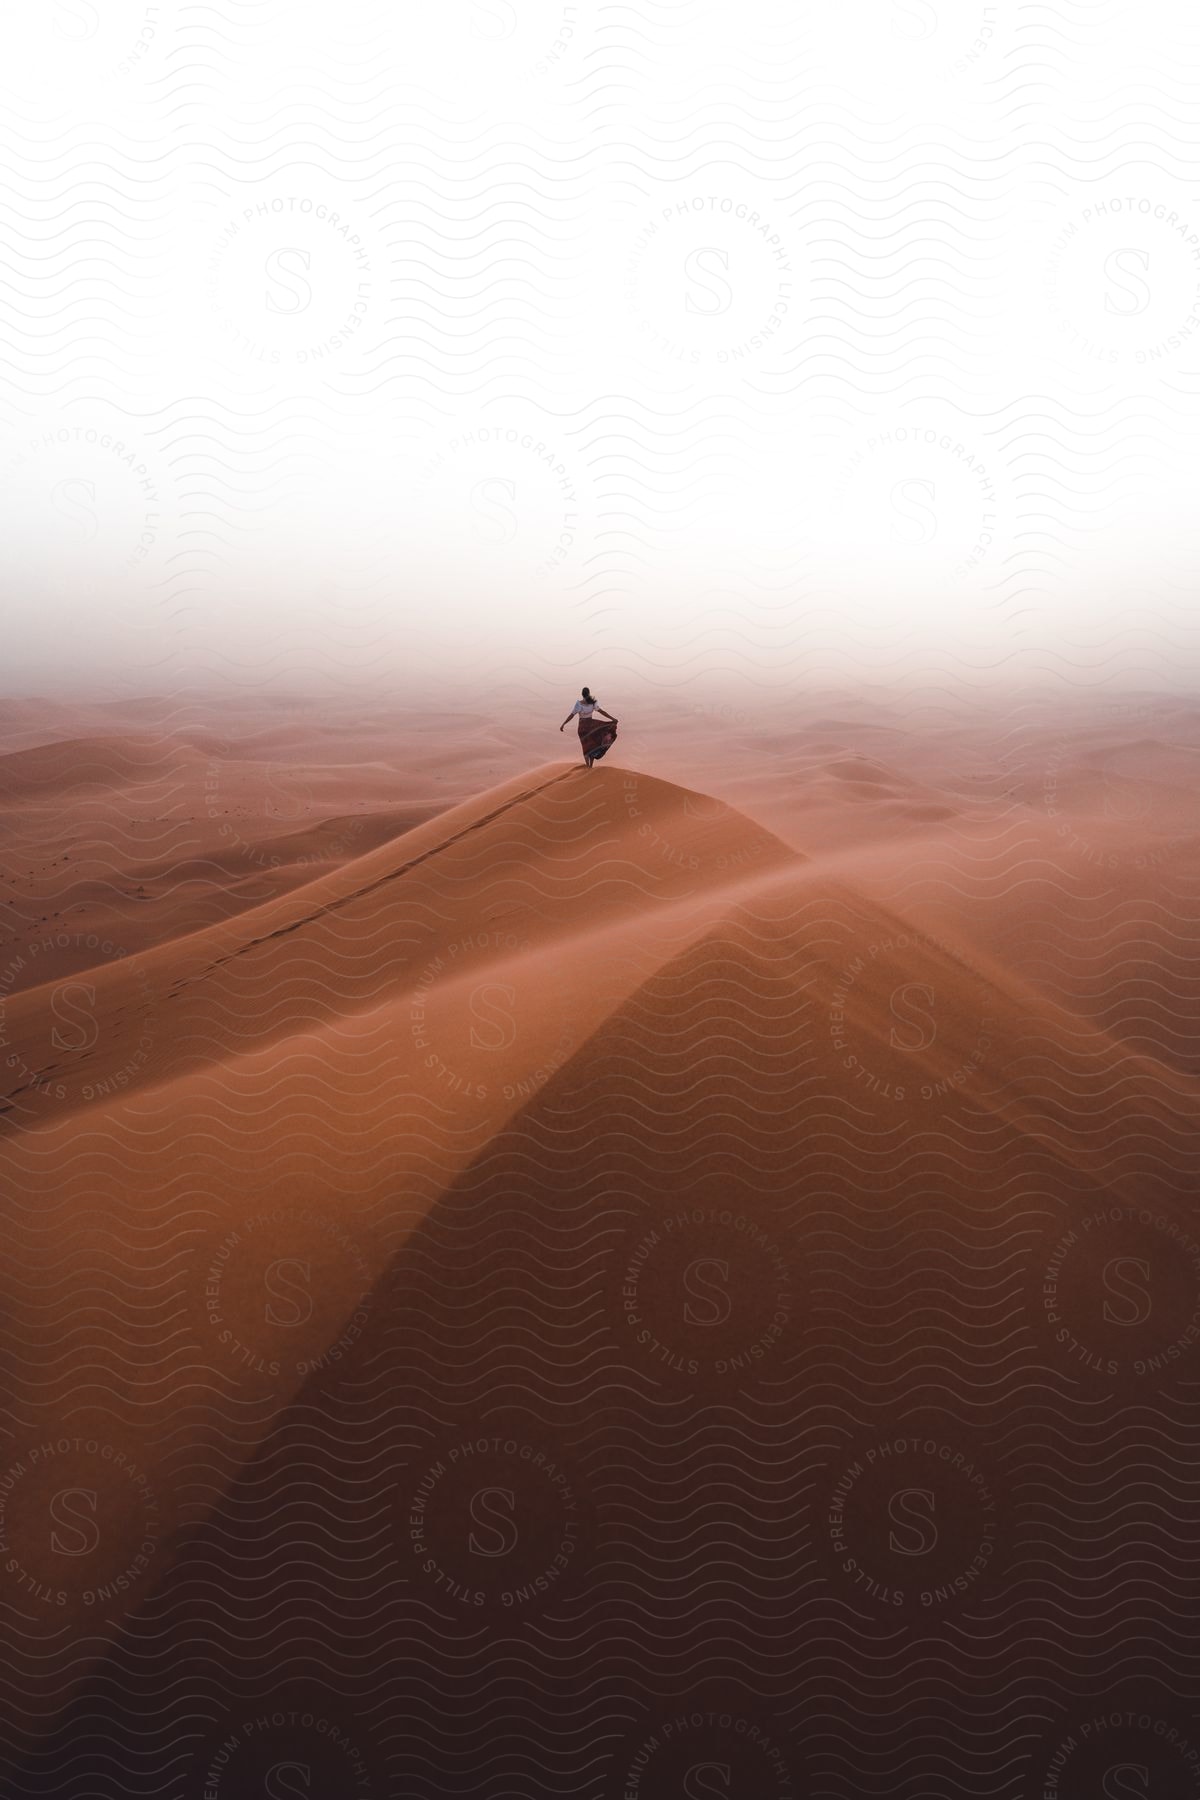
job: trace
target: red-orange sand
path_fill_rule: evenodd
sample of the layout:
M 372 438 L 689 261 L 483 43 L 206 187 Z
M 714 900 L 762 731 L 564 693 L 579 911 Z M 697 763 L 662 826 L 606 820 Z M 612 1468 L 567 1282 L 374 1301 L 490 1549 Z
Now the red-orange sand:
M 1080 1794 L 1124 1759 L 1170 1783 L 1199 1668 L 1188 1640 L 1200 1576 L 1193 1502 L 1200 1434 L 1200 1236 L 1194 1211 L 1200 1062 L 1200 707 L 1166 696 L 929 705 L 821 700 L 768 708 L 659 701 L 591 772 L 556 720 L 291 703 L 6 703 L 0 714 L 4 913 L 0 961 L 0 1154 L 5 1192 L 0 1570 L 3 1736 L 12 1793 L 147 1794 L 1036 1794 L 1072 1730 Z M 1169 1723 L 1110 1758 L 1082 1729 L 1102 1692 Z

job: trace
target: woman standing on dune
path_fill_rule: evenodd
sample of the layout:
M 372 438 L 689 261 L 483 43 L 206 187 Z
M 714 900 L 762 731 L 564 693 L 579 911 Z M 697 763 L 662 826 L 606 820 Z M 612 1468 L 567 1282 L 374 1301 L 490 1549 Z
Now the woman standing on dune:
M 585 763 L 589 768 L 604 755 L 617 736 L 616 728 L 618 721 L 600 707 L 586 685 L 582 690 L 582 697 L 577 701 L 559 728 L 561 732 L 574 716 L 578 716 L 578 731 Z M 592 714 L 599 714 L 599 719 L 594 719 Z

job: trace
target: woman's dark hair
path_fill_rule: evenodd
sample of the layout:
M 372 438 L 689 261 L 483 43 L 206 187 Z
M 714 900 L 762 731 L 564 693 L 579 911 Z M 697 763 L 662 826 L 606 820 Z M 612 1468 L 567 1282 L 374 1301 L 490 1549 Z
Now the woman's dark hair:
M 581 697 L 586 700 L 592 700 L 593 698 L 588 687 L 583 687 Z

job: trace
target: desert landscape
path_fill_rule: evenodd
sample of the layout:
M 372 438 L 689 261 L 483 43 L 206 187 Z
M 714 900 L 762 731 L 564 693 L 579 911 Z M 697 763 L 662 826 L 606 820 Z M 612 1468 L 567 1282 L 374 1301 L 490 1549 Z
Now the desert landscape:
M 3 1793 L 239 1800 L 244 1796 L 913 1796 L 1200 1792 L 1193 1617 L 1200 1573 L 1193 1493 L 1200 1440 L 1200 931 L 1199 704 L 1167 693 L 840 691 L 773 699 L 683 689 L 623 697 L 617 745 L 589 771 L 554 699 L 487 712 L 373 696 L 4 701 L 1 714 L 0 1158 L 6 1195 L 0 1489 Z

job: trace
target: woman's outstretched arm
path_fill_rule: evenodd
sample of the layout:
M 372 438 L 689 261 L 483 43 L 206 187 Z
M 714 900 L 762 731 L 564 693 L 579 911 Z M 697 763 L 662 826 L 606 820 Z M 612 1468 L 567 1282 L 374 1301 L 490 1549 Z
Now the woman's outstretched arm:
M 594 710 L 602 717 L 609 720 L 614 723 L 618 722 L 614 716 L 597 706 Z
M 567 723 L 569 723 L 574 714 L 570 712 L 559 727 L 560 732 L 564 729 Z

